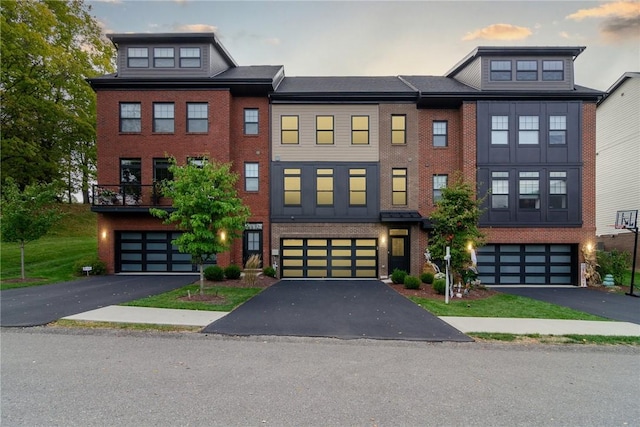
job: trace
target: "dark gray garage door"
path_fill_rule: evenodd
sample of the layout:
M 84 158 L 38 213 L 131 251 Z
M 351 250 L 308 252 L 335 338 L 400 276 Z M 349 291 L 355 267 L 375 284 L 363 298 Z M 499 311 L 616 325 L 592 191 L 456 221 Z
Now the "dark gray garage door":
M 117 233 L 116 248 L 117 272 L 195 272 L 198 268 L 192 264 L 190 254 L 180 253 L 177 247 L 170 243 L 181 234 L 177 232 L 153 232 L 123 231 Z
M 556 244 L 543 245 L 535 244 L 516 245 L 504 244 L 490 244 L 478 249 L 478 267 L 479 277 L 483 284 L 510 285 L 516 284 L 539 285 L 552 284 L 573 285 L 577 284 L 578 277 L 577 272 L 577 245 L 568 244 L 564 245 Z
M 281 240 L 281 273 L 283 278 L 377 278 L 377 239 L 358 238 L 349 239 L 298 238 L 294 239 L 285 238 Z

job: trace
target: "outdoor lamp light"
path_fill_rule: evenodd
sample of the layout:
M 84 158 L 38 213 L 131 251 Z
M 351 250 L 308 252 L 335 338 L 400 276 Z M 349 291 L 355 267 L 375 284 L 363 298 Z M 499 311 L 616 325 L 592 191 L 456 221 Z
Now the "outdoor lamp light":
M 224 241 L 225 241 L 226 237 L 226 235 L 224 231 L 221 231 L 220 236 L 221 240 Z

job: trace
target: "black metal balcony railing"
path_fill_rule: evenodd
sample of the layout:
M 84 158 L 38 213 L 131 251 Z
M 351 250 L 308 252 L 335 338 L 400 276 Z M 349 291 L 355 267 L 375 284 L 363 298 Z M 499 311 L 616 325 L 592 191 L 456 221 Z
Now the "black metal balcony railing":
M 161 206 L 171 206 L 171 199 L 163 197 L 157 185 L 149 185 L 129 184 L 103 184 L 93 185 L 92 206 L 109 207 L 109 206 L 118 207 L 135 207 L 139 208 Z

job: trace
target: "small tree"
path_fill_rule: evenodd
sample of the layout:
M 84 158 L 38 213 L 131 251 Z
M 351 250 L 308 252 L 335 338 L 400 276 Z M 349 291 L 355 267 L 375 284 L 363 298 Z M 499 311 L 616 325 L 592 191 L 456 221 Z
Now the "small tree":
M 172 242 L 181 252 L 191 254 L 193 263 L 199 266 L 200 278 L 200 294 L 204 294 L 204 264 L 217 254 L 227 251 L 233 239 L 240 237 L 250 213 L 248 208 L 238 196 L 235 187 L 238 177 L 230 171 L 231 165 L 204 160 L 202 165 L 188 164 L 184 166 L 177 166 L 175 159 L 171 159 L 169 170 L 173 175 L 173 181 L 163 182 L 161 190 L 163 195 L 173 199 L 173 211 L 154 208 L 150 209 L 151 214 L 164 220 L 165 225 L 173 223 L 184 233 Z
M 455 173 L 452 182 L 447 187 L 442 189 L 442 198 L 436 203 L 436 208 L 430 216 L 434 223 L 434 231 L 429 240 L 429 250 L 433 258 L 443 260 L 446 253 L 446 247 L 450 246 L 451 262 L 451 269 L 462 276 L 465 270 L 470 264 L 471 259 L 467 248 L 470 244 L 475 248 L 483 244 L 484 234 L 478 229 L 478 222 L 482 212 L 481 206 L 485 198 L 478 199 L 471 185 L 465 182 L 460 173 Z
M 21 278 L 25 281 L 25 245 L 29 242 L 37 240 L 47 233 L 50 229 L 63 215 L 55 208 L 56 192 L 51 184 L 27 185 L 22 192 L 12 178 L 7 178 L 2 188 L 0 219 L 1 241 L 6 242 L 16 242 L 20 244 L 21 262 Z

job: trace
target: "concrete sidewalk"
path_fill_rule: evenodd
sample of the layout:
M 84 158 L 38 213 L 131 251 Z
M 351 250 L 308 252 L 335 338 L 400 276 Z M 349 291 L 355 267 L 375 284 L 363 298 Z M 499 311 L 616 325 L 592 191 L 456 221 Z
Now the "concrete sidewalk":
M 640 325 L 628 322 L 538 319 L 457 317 L 441 317 L 439 318 L 463 333 L 479 332 L 521 334 L 560 335 L 570 335 L 634 336 L 640 338 Z M 149 308 L 114 305 L 66 317 L 64 319 L 83 321 L 88 321 L 188 326 L 204 327 L 225 316 L 227 312 Z

